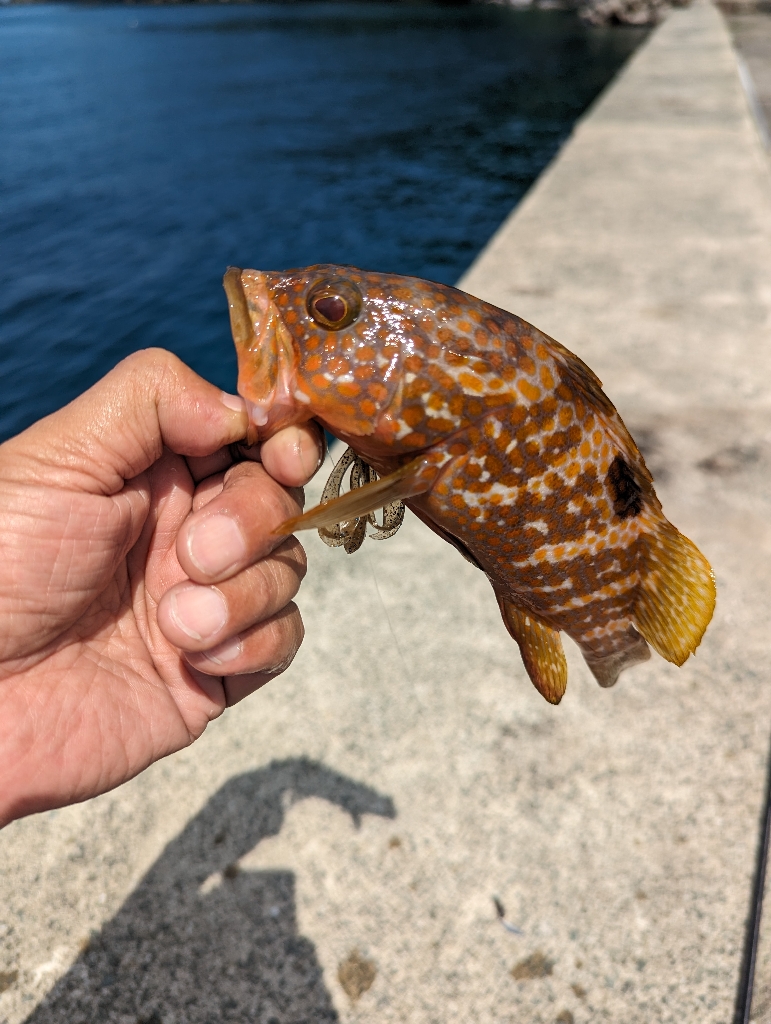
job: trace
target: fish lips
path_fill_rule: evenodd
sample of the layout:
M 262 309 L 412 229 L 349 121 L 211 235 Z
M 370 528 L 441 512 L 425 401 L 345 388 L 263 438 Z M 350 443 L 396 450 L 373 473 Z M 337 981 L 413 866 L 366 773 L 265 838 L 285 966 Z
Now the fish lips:
M 238 360 L 238 393 L 245 399 L 250 423 L 248 439 L 251 443 L 267 439 L 283 427 L 306 420 L 309 416 L 296 392 L 296 373 L 298 360 L 292 339 L 269 292 L 266 276 L 261 272 L 229 267 L 222 282 L 228 299 L 232 332 Z

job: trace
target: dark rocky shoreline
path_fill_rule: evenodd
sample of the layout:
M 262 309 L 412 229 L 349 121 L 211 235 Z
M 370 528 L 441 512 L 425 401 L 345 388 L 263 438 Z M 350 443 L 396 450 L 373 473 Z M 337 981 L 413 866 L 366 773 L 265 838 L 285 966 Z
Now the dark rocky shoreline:
M 446 0 L 447 6 L 462 6 L 473 3 L 488 2 L 520 8 L 575 10 L 585 23 L 597 26 L 610 25 L 653 26 L 659 23 L 672 8 L 689 6 L 690 0 Z M 771 0 L 717 0 L 717 6 L 726 14 L 771 13 Z M 111 0 L 128 5 L 147 4 L 152 6 L 206 3 L 245 4 L 259 3 L 261 0 Z M 4 4 L 48 2 L 48 0 L 0 0 Z
M 658 24 L 672 8 L 688 6 L 690 0 L 578 0 L 574 2 L 555 0 L 533 0 L 533 3 L 519 4 L 515 6 L 532 6 L 538 8 L 558 8 L 576 10 L 583 21 L 592 25 L 617 25 L 650 26 Z
M 652 26 L 660 22 L 673 7 L 687 6 L 690 0 L 446 0 L 447 6 L 460 6 L 488 2 L 520 8 L 532 8 L 546 10 L 576 10 L 584 22 L 593 25 L 615 25 Z M 107 0 L 110 2 L 135 6 L 139 4 L 154 6 L 208 3 L 217 2 L 225 4 L 257 4 L 261 0 Z M 740 6 L 741 10 L 756 9 L 758 3 L 771 5 L 771 0 L 752 0 L 754 6 L 747 8 L 743 0 L 727 0 Z M 3 5 L 48 2 L 50 0 L 0 0 Z M 100 2 L 100 0 L 85 0 L 85 2 Z

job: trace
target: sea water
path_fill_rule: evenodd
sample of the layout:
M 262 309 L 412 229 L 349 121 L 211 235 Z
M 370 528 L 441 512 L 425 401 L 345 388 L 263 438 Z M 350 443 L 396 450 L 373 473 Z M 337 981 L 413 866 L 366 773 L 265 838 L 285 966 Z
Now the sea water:
M 163 345 L 224 389 L 235 387 L 235 364 L 221 279 L 228 264 L 269 270 L 331 261 L 455 282 L 564 141 L 575 121 L 644 37 L 640 30 L 585 27 L 570 13 L 490 5 L 458 6 L 400 3 L 331 3 L 319 0 L 289 4 L 142 6 L 33 5 L 0 7 L 0 365 L 3 376 L 0 437 L 7 437 L 71 399 L 134 349 Z

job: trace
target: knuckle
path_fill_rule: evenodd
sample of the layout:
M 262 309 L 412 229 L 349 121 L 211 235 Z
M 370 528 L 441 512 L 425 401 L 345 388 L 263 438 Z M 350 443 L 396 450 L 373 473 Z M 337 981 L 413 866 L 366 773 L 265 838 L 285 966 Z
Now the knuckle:
M 177 356 L 162 348 L 146 348 L 135 352 L 126 357 L 118 366 L 123 367 L 133 375 L 145 375 L 149 374 L 163 378 L 172 372 L 176 376 L 184 364 Z
M 264 628 L 261 632 L 261 659 L 266 666 L 270 666 L 270 671 L 282 671 L 290 664 L 297 652 L 304 636 L 304 628 L 299 610 L 295 604 L 292 603 L 279 614 L 264 624 Z
M 298 591 L 302 577 L 297 569 L 296 565 L 274 555 L 263 563 L 261 575 L 263 579 L 261 596 L 263 600 L 262 608 L 272 612 L 282 609 L 287 605 Z
M 261 465 L 257 462 L 249 460 L 235 462 L 225 473 L 225 483 L 231 487 L 243 486 L 252 482 L 259 478 L 264 472 Z
M 301 580 L 304 578 L 307 572 L 307 554 L 301 543 L 295 536 L 288 538 L 275 550 L 274 555 L 279 556 L 284 560 L 285 564 L 289 564 L 294 574 Z
M 279 487 L 266 472 L 260 463 L 249 461 L 236 463 L 226 471 L 226 485 L 231 492 L 248 497 L 249 502 L 252 506 L 256 497 L 263 505 L 271 501 L 280 500 Z
M 225 471 L 222 502 L 241 523 L 253 546 L 260 552 L 273 551 L 285 544 L 285 538 L 271 536 L 272 531 L 297 513 L 301 507 L 297 502 L 297 496 L 272 479 L 260 464 L 252 462 L 240 462 Z
M 264 474 L 265 478 L 259 495 L 260 507 L 260 517 L 264 524 L 274 528 L 295 514 L 295 504 L 290 494 L 280 485 Z
M 250 573 L 251 579 L 249 602 L 251 612 L 258 617 L 268 617 L 276 606 L 280 606 L 277 581 L 270 565 L 264 563 L 258 566 L 258 571 Z
M 159 396 L 175 389 L 185 368 L 181 360 L 170 352 L 160 348 L 147 348 L 130 354 L 118 364 L 113 372 L 119 377 L 121 390 L 125 396 L 131 396 L 131 403 L 139 405 L 158 400 Z

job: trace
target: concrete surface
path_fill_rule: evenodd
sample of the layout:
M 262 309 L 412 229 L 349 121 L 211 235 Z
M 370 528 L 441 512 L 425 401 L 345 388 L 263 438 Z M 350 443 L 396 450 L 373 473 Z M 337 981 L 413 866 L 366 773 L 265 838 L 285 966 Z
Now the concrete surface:
M 741 76 L 750 107 L 757 124 L 760 136 L 767 150 L 771 150 L 771 11 L 732 15 L 727 18 L 733 41 L 739 55 Z M 750 1006 L 750 1024 L 771 1024 L 771 871 L 766 863 L 766 881 L 762 909 Z
M 673 12 L 604 96 L 465 278 L 464 287 L 516 311 L 579 352 L 597 371 L 648 454 L 667 513 L 711 557 L 720 586 L 717 616 L 697 656 L 679 670 L 654 659 L 602 692 L 571 649 L 569 691 L 559 708 L 548 706 L 530 685 L 483 576 L 412 518 L 395 538 L 348 556 L 308 537 L 311 570 L 300 598 L 308 639 L 292 670 L 212 725 L 199 743 L 95 802 L 12 824 L 0 836 L 0 1018 L 6 1024 L 197 1024 L 227 1022 L 507 1022 L 521 1024 L 730 1024 L 739 977 L 771 726 L 766 582 L 771 568 L 771 281 L 771 176 L 743 96 L 725 24 L 711 5 Z M 506 931 L 493 910 L 494 893 L 523 935 Z
M 757 128 L 750 116 L 721 16 L 704 4 L 672 17 L 579 127 L 563 157 L 550 168 L 465 277 L 464 287 L 512 309 L 575 349 L 596 369 L 650 460 L 667 513 L 710 555 L 719 577 L 719 607 L 708 641 L 723 648 L 720 631 L 740 622 L 746 652 L 726 662 L 744 694 L 750 677 L 768 666 L 765 587 L 768 571 L 767 443 L 769 426 L 769 301 L 771 297 L 771 181 Z M 756 976 L 752 1020 L 771 1022 L 771 912 L 765 916 Z M 763 691 L 758 691 L 758 769 L 765 754 L 769 721 Z M 699 844 L 702 850 L 730 849 L 739 837 L 705 833 Z M 719 756 L 714 728 L 705 723 L 700 742 Z M 736 915 L 743 914 L 750 893 L 733 889 Z M 716 966 L 715 950 L 704 947 L 704 966 Z M 746 827 L 755 837 L 758 818 L 746 817 Z M 702 787 L 712 790 L 716 781 L 704 775 Z M 700 663 L 710 676 L 719 662 Z M 717 888 L 708 900 L 728 900 Z M 734 653 L 738 637 L 725 639 Z

